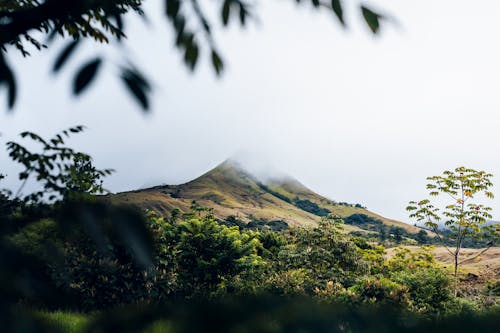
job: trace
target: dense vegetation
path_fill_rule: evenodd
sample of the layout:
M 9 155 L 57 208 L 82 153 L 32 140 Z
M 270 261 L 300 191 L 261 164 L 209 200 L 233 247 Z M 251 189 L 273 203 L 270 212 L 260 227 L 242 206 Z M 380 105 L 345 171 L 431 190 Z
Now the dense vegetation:
M 322 217 L 327 216 L 331 213 L 328 209 L 320 207 L 319 205 L 306 199 L 303 199 L 295 198 L 294 203 L 297 207 L 303 210 Z
M 124 245 L 117 242 L 103 249 L 85 235 L 71 240 L 61 238 L 64 234 L 54 222 L 46 220 L 21 228 L 8 239 L 14 247 L 29 255 L 45 256 L 47 241 L 64 253 L 64 261 L 56 265 L 46 265 L 46 273 L 61 292 L 71 294 L 79 300 L 76 310 L 89 311 L 138 302 L 155 303 L 167 300 L 201 298 L 211 299 L 229 295 L 274 295 L 303 296 L 349 304 L 392 304 L 408 310 L 432 316 L 440 315 L 465 305 L 450 295 L 449 279 L 426 248 L 417 252 L 401 249 L 391 259 L 384 259 L 384 247 L 371 244 L 360 238 L 348 237 L 341 233 L 341 220 L 324 219 L 319 226 L 312 228 L 292 228 L 285 232 L 241 230 L 238 226 L 229 227 L 219 224 L 210 213 L 193 213 L 179 219 L 160 217 L 151 212 L 147 215 L 148 229 L 153 236 L 154 251 L 153 264 L 146 269 L 134 261 L 131 254 Z M 475 305 L 466 303 L 470 308 Z
M 189 213 L 174 209 L 169 216 L 160 216 L 152 212 L 142 212 L 105 203 L 97 194 L 104 192 L 101 179 L 112 171 L 95 169 L 89 156 L 63 146 L 65 138 L 83 128 L 75 128 L 46 140 L 32 133 L 22 134 L 42 146 L 40 153 L 13 142 L 9 143 L 10 156 L 24 167 L 20 179 L 33 177 L 41 182 L 41 190 L 19 199 L 4 191 L 0 197 L 1 218 L 0 261 L 2 272 L 0 279 L 1 318 L 9 331 L 54 331 L 53 323 L 66 328 L 67 321 L 90 324 L 90 331 L 116 331 L 118 327 L 139 330 L 153 324 L 171 331 L 188 331 L 196 325 L 218 318 L 212 325 L 243 325 L 248 328 L 260 325 L 258 330 L 273 331 L 301 331 L 309 323 L 319 331 L 318 325 L 334 325 L 339 331 L 348 326 L 352 332 L 361 332 L 363 319 L 373 333 L 378 326 L 373 315 L 382 316 L 386 331 L 397 332 L 414 329 L 459 315 L 465 320 L 475 320 L 475 325 L 490 325 L 490 316 L 498 315 L 495 295 L 499 285 L 493 281 L 473 300 L 454 296 L 449 273 L 438 264 L 427 247 L 414 251 L 399 247 L 392 256 L 386 256 L 386 245 L 395 244 L 406 237 L 395 232 L 391 239 L 376 241 L 344 233 L 342 219 L 328 215 L 316 226 L 308 228 L 292 228 L 279 221 L 252 221 L 246 224 L 234 217 L 218 222 L 210 210 L 193 202 Z M 380 228 L 381 223 L 362 214 L 345 219 L 349 223 L 367 228 Z M 200 323 L 193 323 L 182 318 L 198 315 L 198 310 L 214 317 L 200 317 Z M 222 322 L 221 314 L 214 314 L 213 309 L 239 312 Z M 279 312 L 304 311 L 292 318 Z M 400 326 L 403 318 L 413 318 L 410 326 Z M 258 319 L 263 309 L 274 316 Z M 82 313 L 84 318 L 74 317 L 71 313 Z M 485 315 L 471 319 L 466 314 Z M 306 309 L 317 309 L 315 316 Z

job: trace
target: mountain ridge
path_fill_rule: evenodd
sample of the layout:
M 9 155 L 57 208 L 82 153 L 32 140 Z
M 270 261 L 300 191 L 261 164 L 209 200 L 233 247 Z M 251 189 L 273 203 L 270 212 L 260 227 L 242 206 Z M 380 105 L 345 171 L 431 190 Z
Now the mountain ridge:
M 121 204 L 131 204 L 144 209 L 153 210 L 162 215 L 168 215 L 173 209 L 177 208 L 184 212 L 189 212 L 193 201 L 202 206 L 212 208 L 217 219 L 223 220 L 231 216 L 248 223 L 254 220 L 277 221 L 283 221 L 292 226 L 308 226 L 315 225 L 328 212 L 344 218 L 354 214 L 363 214 L 381 220 L 384 224 L 401 227 L 410 232 L 415 233 L 421 230 L 420 228 L 376 214 L 359 205 L 351 205 L 344 203 L 339 203 L 318 194 L 310 189 L 294 178 L 288 175 L 275 175 L 262 179 L 244 168 L 239 162 L 229 159 L 198 177 L 185 183 L 177 185 L 160 185 L 144 189 L 118 193 L 108 197 L 111 202 Z

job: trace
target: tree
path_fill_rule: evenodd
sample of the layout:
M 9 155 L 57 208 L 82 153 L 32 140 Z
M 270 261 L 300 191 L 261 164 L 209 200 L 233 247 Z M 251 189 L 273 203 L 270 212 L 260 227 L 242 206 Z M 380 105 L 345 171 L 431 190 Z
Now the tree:
M 285 272 L 299 271 L 312 281 L 305 290 L 310 292 L 316 288 L 323 288 L 329 281 L 347 286 L 352 285 L 359 276 L 366 274 L 369 270 L 369 265 L 363 258 L 356 245 L 351 239 L 342 234 L 342 228 L 343 220 L 331 215 L 323 218 L 315 228 L 301 228 L 291 229 L 288 235 L 289 239 L 289 244 L 281 249 L 278 255 L 278 270 Z
M 66 200 L 89 195 L 100 194 L 106 192 L 102 185 L 102 178 L 113 173 L 112 169 L 99 170 L 93 166 L 91 156 L 64 146 L 65 140 L 72 134 L 79 133 L 84 130 L 84 126 L 76 126 L 63 131 L 49 139 L 45 139 L 32 132 L 24 132 L 20 134 L 21 137 L 30 139 L 42 147 L 39 151 L 32 152 L 24 146 L 16 142 L 11 141 L 7 143 L 7 150 L 13 161 L 22 165 L 24 169 L 19 175 L 22 184 L 16 194 L 16 198 L 20 196 L 26 182 L 32 177 L 42 184 L 43 189 L 26 196 L 24 200 L 31 203 L 54 202 L 60 199 Z
M 455 295 L 457 295 L 458 267 L 465 262 L 473 260 L 485 252 L 495 244 L 499 234 L 499 229 L 493 225 L 487 225 L 487 220 L 492 218 L 490 213 L 492 209 L 478 202 L 477 197 L 481 195 L 491 199 L 495 196 L 489 190 L 493 185 L 491 181 L 492 174 L 464 167 L 459 167 L 452 171 L 444 171 L 442 175 L 426 178 L 429 182 L 426 187 L 431 197 L 436 197 L 442 194 L 446 195 L 451 201 L 441 209 L 433 205 L 429 199 L 418 201 L 410 201 L 407 209 L 410 213 L 410 217 L 422 222 L 434 232 L 442 244 L 453 258 L 454 265 Z M 488 246 L 474 256 L 461 261 L 460 257 L 463 244 L 466 239 L 489 239 Z M 444 227 L 449 230 L 449 238 L 453 245 L 451 249 L 441 234 L 439 222 L 444 218 Z
M 14 107 L 17 93 L 15 74 L 7 59 L 7 53 L 13 48 L 19 50 L 23 56 L 29 56 L 28 46 L 40 50 L 50 46 L 50 42 L 57 36 L 70 40 L 55 60 L 53 67 L 53 73 L 59 72 L 84 39 L 92 39 L 99 43 L 108 43 L 112 41 L 122 43 L 125 38 L 125 15 L 131 11 L 146 18 L 142 0 L 118 0 L 114 1 L 100 0 L 9 0 L 0 2 L 0 86 L 6 85 L 9 109 Z M 191 70 L 195 69 L 204 46 L 208 49 L 212 65 L 216 74 L 220 76 L 224 67 L 224 62 L 217 48 L 212 28 L 214 24 L 199 0 L 164 0 L 166 21 L 172 26 L 175 36 L 175 46 L 182 53 L 185 65 Z M 119 63 L 119 77 L 123 84 L 144 110 L 149 110 L 149 95 L 151 88 L 145 75 L 128 59 L 123 48 L 117 48 L 123 57 L 121 61 L 111 60 L 110 63 Z M 220 23 L 227 28 L 231 20 L 237 19 L 242 27 L 255 16 L 252 4 L 247 0 L 219 0 L 214 3 L 220 14 Z M 104 59 L 97 55 L 85 62 L 75 74 L 73 84 L 73 93 L 77 95 L 86 90 L 100 71 Z M 299 3 L 309 2 L 315 9 L 330 11 L 336 16 L 342 26 L 346 26 L 342 0 L 295 0 Z M 384 17 L 360 3 L 359 8 L 366 24 L 374 34 L 380 30 L 380 22 Z
M 400 227 L 391 227 L 390 232 L 390 236 L 391 234 L 394 238 L 394 241 L 398 244 L 400 244 L 403 240 L 404 229 L 403 229 Z
M 212 215 L 190 217 L 171 227 L 175 235 L 169 240 L 176 252 L 176 262 L 177 272 L 182 285 L 183 292 L 188 296 L 193 295 L 206 296 L 216 292 L 216 288 L 223 288 L 224 281 L 229 281 L 242 271 L 262 265 L 264 261 L 258 254 L 258 249 L 263 246 L 258 239 L 258 234 L 251 232 L 240 232 L 238 226 L 228 227 L 218 224 Z
M 419 245 L 422 245 L 428 243 L 429 239 L 428 235 L 427 235 L 426 231 L 422 230 L 421 230 L 416 234 L 415 238 Z

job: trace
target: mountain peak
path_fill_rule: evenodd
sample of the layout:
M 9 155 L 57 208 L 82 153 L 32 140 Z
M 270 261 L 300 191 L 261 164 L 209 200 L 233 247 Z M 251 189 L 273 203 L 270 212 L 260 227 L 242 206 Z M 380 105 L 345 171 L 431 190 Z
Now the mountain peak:
M 113 196 L 113 202 L 132 204 L 142 208 L 156 211 L 162 215 L 168 216 L 175 207 L 184 212 L 189 212 L 193 201 L 202 206 L 212 208 L 217 219 L 224 220 L 231 216 L 245 222 L 260 221 L 280 221 L 292 225 L 306 226 L 315 224 L 327 213 L 332 213 L 343 217 L 361 213 L 383 220 L 387 224 L 400 226 L 409 229 L 418 229 L 400 222 L 386 219 L 362 208 L 351 205 L 338 205 L 333 201 L 320 195 L 309 189 L 296 179 L 263 164 L 247 163 L 238 159 L 231 158 L 224 161 L 209 171 L 197 178 L 184 184 L 159 186 L 147 189 L 121 193 Z

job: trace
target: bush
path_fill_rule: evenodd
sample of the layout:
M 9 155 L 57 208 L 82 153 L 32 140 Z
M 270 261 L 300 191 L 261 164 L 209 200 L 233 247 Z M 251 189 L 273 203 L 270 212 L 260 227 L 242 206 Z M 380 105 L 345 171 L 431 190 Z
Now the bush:
M 292 269 L 304 269 L 312 282 L 308 289 L 308 293 L 312 294 L 315 288 L 321 288 L 326 282 L 331 281 L 340 283 L 347 286 L 351 285 L 361 276 L 369 272 L 369 266 L 367 262 L 363 260 L 362 255 L 354 242 L 340 232 L 340 229 L 336 222 L 329 220 L 322 220 L 317 228 L 298 228 L 294 229 L 287 235 L 288 239 L 288 244 L 281 249 L 276 260 L 275 269 L 279 271 L 286 271 Z
M 364 278 L 360 280 L 353 286 L 348 289 L 350 297 L 350 301 L 358 303 L 396 306 L 403 309 L 410 307 L 410 303 L 408 291 L 408 287 L 397 283 L 385 277 L 377 278 L 370 276 L 371 277 Z
M 406 248 L 399 248 L 390 260 L 385 263 L 385 275 L 392 280 L 407 287 L 412 310 L 419 313 L 440 315 L 445 312 L 448 305 L 454 299 L 450 285 L 450 279 L 444 270 L 438 266 L 431 252 L 432 247 L 423 247 L 416 251 L 412 251 Z
M 91 240 L 82 237 L 77 244 L 68 244 L 65 249 L 65 262 L 64 269 L 54 270 L 54 278 L 62 288 L 69 290 L 78 297 L 81 308 L 86 311 L 106 308 L 120 304 L 126 304 L 157 301 L 170 293 L 164 287 L 169 284 L 169 277 L 166 271 L 159 271 L 155 268 L 145 269 L 136 263 L 123 246 L 116 245 L 109 247 L 107 251 L 103 251 L 93 245 Z
M 258 250 L 263 247 L 257 236 L 259 234 L 249 231 L 241 233 L 238 227 L 228 227 L 218 224 L 211 215 L 201 218 L 191 218 L 171 226 L 166 226 L 166 230 L 170 235 L 169 243 L 173 248 L 175 264 L 182 295 L 186 296 L 195 294 L 208 295 L 222 287 L 221 283 L 228 280 L 245 270 L 264 264 L 264 260 L 258 255 Z
M 411 272 L 409 271 L 402 271 L 391 274 L 391 280 L 408 287 L 409 297 L 411 301 L 411 307 L 414 312 L 422 313 L 441 314 L 445 312 L 449 302 L 454 299 L 450 285 L 450 279 L 442 269 L 436 268 L 428 268 Z
M 320 207 L 319 205 L 306 199 L 302 200 L 297 198 L 294 201 L 295 206 L 305 211 L 316 215 L 321 217 L 325 217 L 329 215 L 331 213 L 328 209 Z

